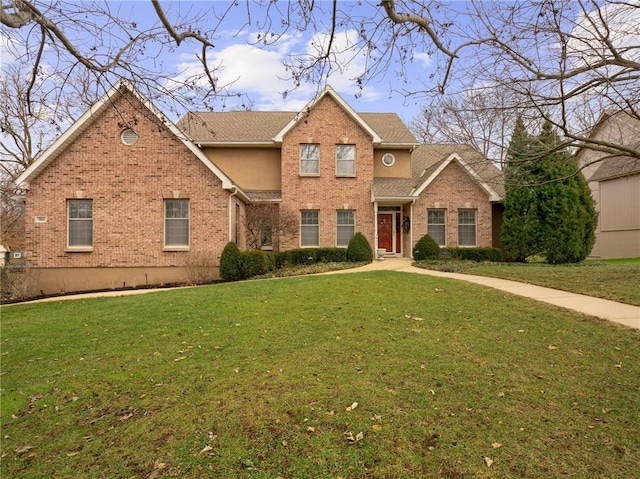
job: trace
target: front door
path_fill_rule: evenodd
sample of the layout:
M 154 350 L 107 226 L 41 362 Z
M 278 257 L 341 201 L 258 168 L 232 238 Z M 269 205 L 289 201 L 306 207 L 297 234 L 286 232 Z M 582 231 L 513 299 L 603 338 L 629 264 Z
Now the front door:
M 378 234 L 378 248 L 384 248 L 389 253 L 393 253 L 393 213 L 379 213 L 377 218 Z

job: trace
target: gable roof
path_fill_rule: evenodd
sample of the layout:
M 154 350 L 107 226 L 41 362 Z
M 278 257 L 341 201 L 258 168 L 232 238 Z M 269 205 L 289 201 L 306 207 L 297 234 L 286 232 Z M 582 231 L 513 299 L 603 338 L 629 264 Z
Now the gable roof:
M 591 140 L 610 142 L 632 150 L 640 152 L 640 119 L 630 115 L 627 111 L 604 110 L 591 130 L 587 138 Z M 603 152 L 591 152 L 597 156 L 587 157 L 588 146 L 581 145 L 575 154 L 579 164 L 584 167 L 585 158 L 589 159 L 591 173 L 586 175 L 588 181 L 598 181 L 636 174 L 640 173 L 640 159 L 622 154 L 614 156 Z
M 55 141 L 14 181 L 19 188 L 28 188 L 30 181 L 36 177 L 50 164 L 91 125 L 100 114 L 108 108 L 113 106 L 118 99 L 129 92 L 181 141 L 221 182 L 224 189 L 235 189 L 243 197 L 247 197 L 218 167 L 209 160 L 207 156 L 178 129 L 176 125 L 172 122 L 134 87 L 127 81 L 121 80 L 110 89 L 102 98 L 95 103 Z
M 422 144 L 412 152 L 412 178 L 375 178 L 372 190 L 375 199 L 404 198 L 411 199 L 419 196 L 451 162 L 457 162 L 471 177 L 475 179 L 488 196 L 490 201 L 495 202 L 502 201 L 504 196 L 503 173 L 497 167 L 476 150 L 468 145 L 452 144 Z
M 322 100 L 326 96 L 330 96 L 360 127 L 370 135 L 374 144 L 379 144 L 383 141 L 380 137 L 344 99 L 331 87 L 327 85 L 317 96 L 313 99 L 283 128 L 277 133 L 274 139 L 276 142 L 281 143 L 285 135 L 314 108 L 314 106 Z
M 589 179 L 589 181 L 601 181 L 639 174 L 640 174 L 640 159 L 631 157 L 613 157 L 602 161 L 602 163 Z
M 414 146 L 418 143 L 414 136 L 396 113 L 357 113 L 329 86 L 299 112 L 267 111 L 198 112 L 189 112 L 178 121 L 177 126 L 195 143 L 201 146 L 279 146 L 285 134 L 299 121 L 305 116 L 322 97 L 329 95 L 373 138 L 374 143 L 380 146 Z

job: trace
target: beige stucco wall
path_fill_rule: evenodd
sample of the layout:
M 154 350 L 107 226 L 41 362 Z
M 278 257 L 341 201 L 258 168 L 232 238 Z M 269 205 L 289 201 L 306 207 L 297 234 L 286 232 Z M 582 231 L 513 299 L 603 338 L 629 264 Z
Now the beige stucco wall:
M 241 188 L 245 190 L 281 190 L 281 166 L 280 157 L 281 153 L 279 148 L 250 148 L 210 147 L 203 150 L 210 159 Z
M 402 177 L 409 178 L 412 176 L 411 153 L 410 148 L 397 150 L 380 148 L 374 151 L 374 157 L 373 162 L 374 169 L 373 171 L 374 177 Z M 395 158 L 395 163 L 389 167 L 385 166 L 382 162 L 382 157 L 388 153 L 393 154 Z

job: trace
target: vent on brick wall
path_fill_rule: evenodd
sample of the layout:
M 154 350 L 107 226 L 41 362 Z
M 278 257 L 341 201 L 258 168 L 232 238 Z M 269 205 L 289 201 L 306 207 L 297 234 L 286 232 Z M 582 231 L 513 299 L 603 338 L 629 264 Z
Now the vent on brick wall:
M 125 129 L 121 134 L 121 140 L 123 144 L 128 145 L 132 145 L 136 143 L 138 139 L 138 134 L 134 131 L 130 129 Z

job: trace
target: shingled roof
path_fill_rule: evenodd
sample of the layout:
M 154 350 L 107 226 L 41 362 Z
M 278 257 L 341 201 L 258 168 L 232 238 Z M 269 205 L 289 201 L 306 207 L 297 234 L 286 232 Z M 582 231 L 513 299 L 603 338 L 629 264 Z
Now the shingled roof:
M 189 112 L 177 122 L 177 126 L 194 142 L 198 144 L 261 144 L 269 144 L 274 143 L 274 139 L 296 116 L 298 112 L 266 111 L 234 111 L 232 112 Z M 383 145 L 404 144 L 417 144 L 415 137 L 402 121 L 396 113 L 357 113 L 365 123 L 380 136 Z

